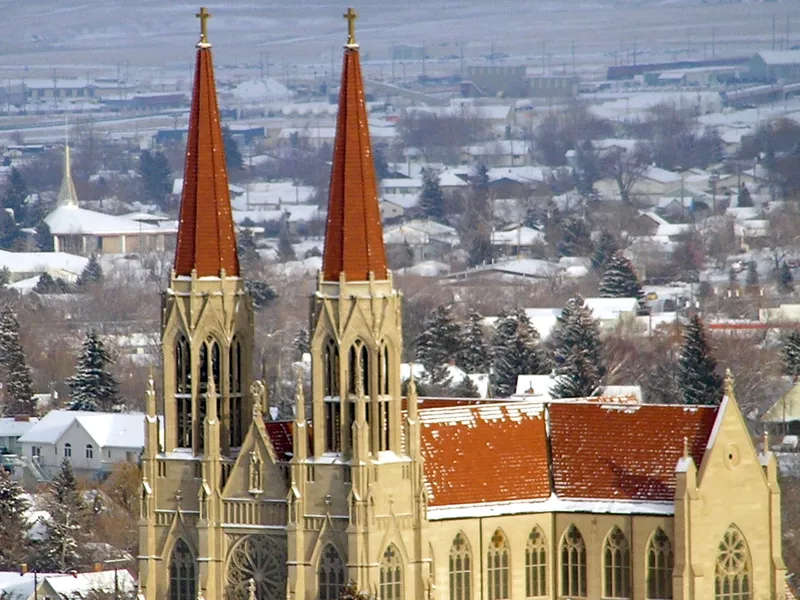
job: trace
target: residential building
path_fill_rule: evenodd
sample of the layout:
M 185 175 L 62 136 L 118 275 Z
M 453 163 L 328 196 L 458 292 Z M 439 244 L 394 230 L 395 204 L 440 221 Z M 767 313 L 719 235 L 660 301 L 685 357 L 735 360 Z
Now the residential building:
M 20 450 L 20 446 L 18 442 L 19 438 L 32 428 L 39 420 L 38 417 L 21 416 L 5 417 L 0 418 L 0 453 L 19 454 Z
M 800 80 L 800 50 L 774 50 L 762 51 L 753 56 L 748 63 L 749 77 L 761 81 L 793 81 Z
M 157 401 L 154 384 L 148 390 L 141 501 L 139 573 L 141 598 L 181 600 L 240 598 L 309 600 L 338 598 L 345 581 L 383 600 L 419 599 L 652 598 L 682 600 L 784 598 L 786 568 L 781 555 L 780 502 L 776 461 L 767 444 L 757 452 L 738 407 L 729 375 L 720 406 L 606 404 L 599 401 L 552 402 L 464 400 L 420 402 L 412 379 L 404 406 L 400 377 L 402 337 L 401 296 L 386 265 L 353 12 L 350 8 L 339 104 L 339 132 L 334 147 L 325 248 L 309 310 L 311 369 L 310 414 L 299 382 L 292 421 L 267 420 L 268 400 L 263 383 L 252 379 L 253 319 L 238 262 L 229 197 L 208 190 L 227 190 L 227 173 L 210 160 L 222 148 L 210 47 L 204 29 L 198 48 L 187 170 L 210 181 L 209 187 L 185 186 L 181 204 L 182 228 L 163 312 L 163 404 Z M 164 406 L 165 436 L 159 437 L 157 405 Z

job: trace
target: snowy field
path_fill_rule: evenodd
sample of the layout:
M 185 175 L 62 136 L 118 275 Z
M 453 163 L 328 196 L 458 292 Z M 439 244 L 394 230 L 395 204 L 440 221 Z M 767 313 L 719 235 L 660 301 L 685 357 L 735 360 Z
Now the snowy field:
M 789 45 L 800 44 L 800 4 L 797 0 L 769 3 L 701 4 L 699 0 L 560 0 L 446 0 L 439 2 L 416 0 L 365 0 L 354 4 L 360 15 L 357 32 L 369 70 L 387 72 L 389 47 L 393 44 L 424 44 L 431 58 L 426 64 L 429 73 L 457 71 L 462 48 L 468 65 L 480 60 L 492 51 L 510 56 L 507 60 L 536 66 L 549 65 L 551 73 L 572 68 L 573 47 L 578 71 L 598 73 L 617 60 L 629 63 L 635 46 L 639 62 L 711 57 L 713 44 L 715 55 L 747 55 L 772 45 L 774 16 L 776 47 L 783 46 L 788 24 Z M 158 0 L 141 0 L 137 3 L 120 0 L 31 0 L 6 4 L 0 29 L 0 77 L 51 76 L 56 68 L 60 76 L 113 75 L 118 67 L 131 70 L 131 78 L 145 66 L 153 78 L 187 72 L 199 26 L 194 16 L 199 4 Z M 305 0 L 286 2 L 241 0 L 209 3 L 211 13 L 210 36 L 215 48 L 218 76 L 245 65 L 257 71 L 262 56 L 272 76 L 289 71 L 291 76 L 317 75 L 337 68 L 346 27 L 341 15 L 348 4 L 345 0 L 312 2 Z M 408 76 L 422 67 L 417 63 L 405 65 Z

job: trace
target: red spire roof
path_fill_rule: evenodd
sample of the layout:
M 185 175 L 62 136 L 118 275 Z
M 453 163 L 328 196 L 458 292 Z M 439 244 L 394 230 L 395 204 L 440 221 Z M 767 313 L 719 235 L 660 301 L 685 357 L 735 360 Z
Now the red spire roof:
M 216 92 L 210 44 L 206 41 L 205 28 L 206 20 L 210 15 L 202 8 L 198 16 L 202 24 L 202 33 L 197 52 L 192 104 L 189 123 L 186 158 L 178 235 L 174 266 L 176 274 L 187 276 L 195 269 L 198 276 L 219 276 L 223 268 L 228 276 L 239 276 L 239 263 L 229 193 L 228 180 Z
M 350 8 L 345 16 L 350 21 L 350 33 L 345 47 L 334 150 L 322 271 L 325 281 L 338 281 L 342 272 L 347 281 L 367 281 L 371 271 L 377 279 L 387 279 L 387 265 L 377 191 L 358 48 L 353 38 L 353 21 L 355 15 Z

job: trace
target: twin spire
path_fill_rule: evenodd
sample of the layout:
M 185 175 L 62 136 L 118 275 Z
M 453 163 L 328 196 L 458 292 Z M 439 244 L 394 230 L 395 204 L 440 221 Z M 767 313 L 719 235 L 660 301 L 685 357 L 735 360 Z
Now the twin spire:
M 235 231 L 232 214 L 225 157 L 214 76 L 211 48 L 207 35 L 207 23 L 210 13 L 203 7 L 197 15 L 201 23 L 201 35 L 197 47 L 196 63 L 187 141 L 186 159 L 174 269 L 178 276 L 190 276 L 194 272 L 200 277 L 208 276 L 219 277 L 223 271 L 228 276 L 238 277 L 240 273 Z
M 386 280 L 388 273 L 380 212 L 358 48 L 355 38 L 356 12 L 350 7 L 344 16 L 348 22 L 348 38 L 345 46 L 331 177 L 322 272 L 324 281 L 366 281 L 372 278 Z M 210 14 L 204 7 L 197 15 L 201 23 L 201 33 L 198 45 L 187 145 L 186 161 L 175 262 L 175 275 L 219 276 L 223 270 L 228 276 L 239 276 L 239 262 L 228 185 L 228 180 L 207 25 Z

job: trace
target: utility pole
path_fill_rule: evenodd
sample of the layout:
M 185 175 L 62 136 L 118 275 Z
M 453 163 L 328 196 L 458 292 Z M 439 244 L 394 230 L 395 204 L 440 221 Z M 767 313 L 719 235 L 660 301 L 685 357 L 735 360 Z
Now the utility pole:
M 465 68 L 464 47 L 464 43 L 460 41 L 460 69 L 462 77 L 465 75 Z
M 572 74 L 575 75 L 576 73 L 576 68 L 575 51 L 576 47 L 574 39 L 571 44 L 571 48 L 572 70 Z
M 790 49 L 790 44 L 789 40 L 790 34 L 790 27 L 789 20 L 790 18 L 788 14 L 786 15 L 785 34 L 785 49 Z
M 490 52 L 490 64 L 494 66 L 495 54 L 495 44 L 494 40 L 491 41 Z
M 391 72 L 391 80 L 393 84 L 395 81 L 395 58 L 394 43 L 393 40 L 390 44 L 390 48 Z
M 687 29 L 687 60 L 688 60 L 691 54 L 691 29 Z
M 637 37 L 634 37 L 632 54 L 633 66 L 637 66 L 637 56 L 638 52 L 637 41 Z
M 425 79 L 425 75 L 426 59 L 425 55 L 426 53 L 425 43 L 423 40 L 422 45 L 422 76 L 423 80 Z
M 264 80 L 264 51 L 260 52 L 260 64 L 259 62 L 260 68 L 260 79 Z
M 776 18 L 774 14 L 772 17 L 772 50 L 775 50 L 776 46 Z
M 546 41 L 542 41 L 542 75 L 546 75 Z
M 715 57 L 715 28 L 712 28 L 711 50 L 712 57 Z

